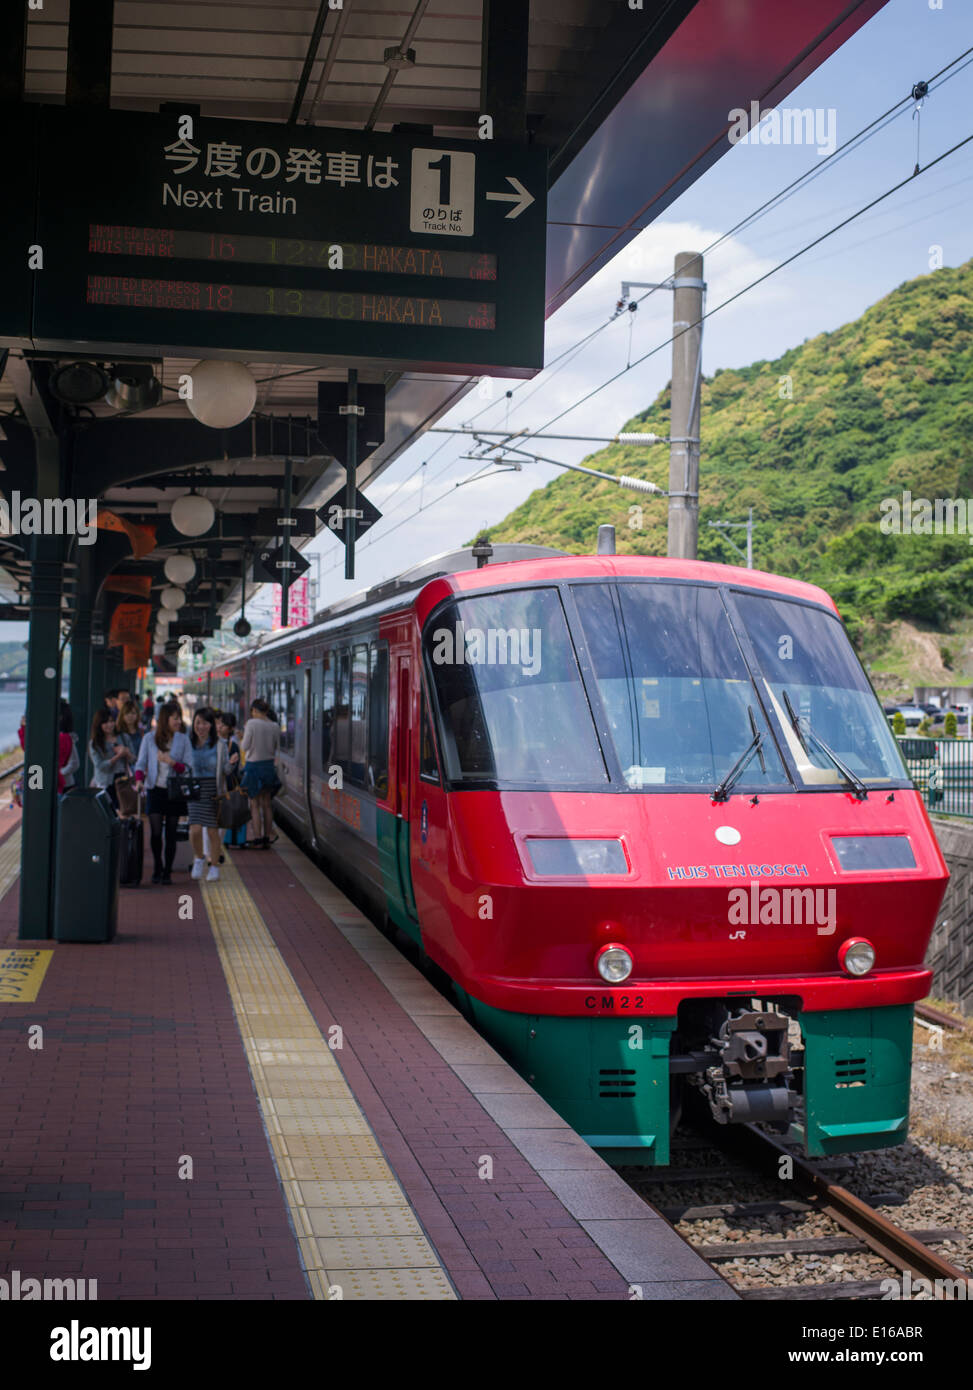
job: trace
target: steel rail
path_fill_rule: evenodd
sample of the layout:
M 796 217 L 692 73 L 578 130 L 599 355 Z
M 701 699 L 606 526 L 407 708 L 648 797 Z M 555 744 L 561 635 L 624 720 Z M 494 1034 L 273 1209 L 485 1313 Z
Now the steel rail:
M 745 1124 L 735 1129 L 734 1137 L 763 1164 L 779 1165 L 779 1158 L 786 1156 L 791 1162 L 793 1175 L 799 1188 L 811 1198 L 813 1207 L 829 1216 L 840 1226 L 863 1241 L 872 1251 L 900 1270 L 922 1279 L 960 1281 L 965 1288 L 970 1276 L 845 1188 L 829 1181 L 806 1161 L 794 1154 L 780 1141 Z

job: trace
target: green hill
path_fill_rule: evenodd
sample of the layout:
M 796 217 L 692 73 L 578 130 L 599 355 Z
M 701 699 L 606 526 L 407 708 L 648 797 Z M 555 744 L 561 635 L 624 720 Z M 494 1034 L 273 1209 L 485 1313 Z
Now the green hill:
M 775 360 L 718 372 L 703 381 L 699 553 L 700 559 L 739 562 L 708 520 L 742 521 L 754 508 L 754 562 L 758 568 L 819 583 L 832 594 L 878 686 L 901 689 L 915 682 L 957 684 L 973 679 L 973 329 L 973 261 L 905 283 L 847 325 L 809 340 Z M 619 553 L 666 554 L 666 502 L 568 472 L 532 495 L 489 533 L 492 540 L 542 543 L 578 553 L 593 552 L 598 524 L 615 523 Z M 970 498 L 969 534 L 882 534 L 882 499 L 900 498 L 906 489 L 917 499 Z M 667 487 L 669 451 L 659 444 L 648 450 L 610 445 L 585 461 L 608 472 L 643 476 Z M 649 409 L 616 429 L 669 434 L 669 387 Z

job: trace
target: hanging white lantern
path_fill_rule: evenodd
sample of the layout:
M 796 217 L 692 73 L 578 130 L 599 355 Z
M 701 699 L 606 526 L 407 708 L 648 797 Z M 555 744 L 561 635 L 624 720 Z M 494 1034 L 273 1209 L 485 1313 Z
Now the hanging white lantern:
M 164 575 L 173 585 L 184 585 L 192 580 L 196 572 L 196 564 L 192 556 L 179 553 L 167 558 L 164 565 Z
M 179 609 L 185 604 L 186 598 L 185 590 L 179 587 L 173 586 L 169 586 L 162 590 L 161 596 L 161 600 L 163 607 L 173 613 Z
M 249 417 L 256 402 L 257 389 L 256 382 L 245 364 L 234 361 L 204 360 L 197 363 L 190 373 L 192 395 L 186 400 L 190 412 L 200 423 L 216 429 L 227 429 L 239 424 Z
M 211 528 L 215 519 L 215 508 L 208 499 L 194 492 L 190 492 L 176 499 L 172 507 L 170 517 L 174 529 L 183 535 L 195 537 L 203 534 Z

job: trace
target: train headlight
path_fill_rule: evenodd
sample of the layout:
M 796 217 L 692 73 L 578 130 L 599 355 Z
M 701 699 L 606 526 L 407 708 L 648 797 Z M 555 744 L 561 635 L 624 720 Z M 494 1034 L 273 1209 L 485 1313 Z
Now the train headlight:
M 616 945 L 608 945 L 601 949 L 596 958 L 596 966 L 599 973 L 604 980 L 609 983 L 620 983 L 627 979 L 632 972 L 634 964 L 632 956 L 626 948 Z
M 846 940 L 839 949 L 839 961 L 842 968 L 847 973 L 853 976 L 860 977 L 866 975 L 874 966 L 876 953 L 872 943 L 862 938 Z

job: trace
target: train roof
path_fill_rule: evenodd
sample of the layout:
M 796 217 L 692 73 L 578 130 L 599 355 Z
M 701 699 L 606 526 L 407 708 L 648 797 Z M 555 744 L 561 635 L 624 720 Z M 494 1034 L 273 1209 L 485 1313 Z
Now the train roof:
M 429 585 L 431 591 L 422 605 L 421 619 L 449 593 L 468 593 L 502 584 L 597 577 L 609 578 L 646 577 L 729 584 L 766 591 L 821 605 L 833 612 L 838 612 L 828 593 L 816 585 L 757 570 L 730 565 L 657 556 L 623 555 L 574 555 L 547 547 L 517 544 L 494 544 L 489 563 L 481 567 L 472 548 L 442 553 L 394 578 L 340 601 L 317 613 L 313 621 L 300 629 L 290 629 L 219 664 L 228 664 L 258 650 L 261 654 L 344 626 L 356 617 L 370 618 L 405 606 Z

